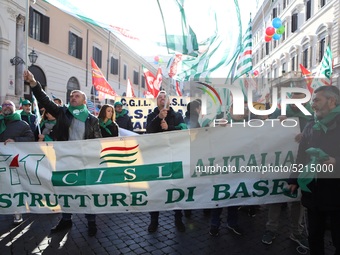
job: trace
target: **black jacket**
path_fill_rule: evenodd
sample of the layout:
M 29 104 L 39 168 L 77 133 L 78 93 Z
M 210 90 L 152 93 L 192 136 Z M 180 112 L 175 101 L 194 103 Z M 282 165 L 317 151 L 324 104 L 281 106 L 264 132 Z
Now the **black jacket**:
M 27 142 L 34 141 L 34 135 L 28 123 L 22 120 L 7 121 L 3 120 L 1 121 L 5 121 L 6 129 L 0 135 L 0 142 L 4 142 L 8 139 L 12 139 L 16 142 Z
M 112 122 L 111 124 L 106 127 L 110 130 L 111 134 L 106 131 L 105 128 L 104 128 L 100 126 L 101 133 L 103 137 L 117 137 L 119 133 L 118 132 L 119 127 L 118 126 L 116 122 Z
M 116 111 L 116 120 L 115 120 L 119 127 L 132 131 L 133 131 L 133 125 L 130 116 L 128 115 L 128 111 L 125 109 L 123 109 L 121 113 L 117 113 Z
M 313 208 L 317 207 L 321 210 L 340 210 L 340 199 L 336 196 L 339 194 L 340 180 L 340 114 L 334 120 L 327 125 L 328 129 L 327 133 L 321 130 L 313 130 L 314 120 L 310 121 L 303 130 L 303 136 L 299 146 L 296 164 L 301 164 L 306 165 L 311 161 L 305 150 L 312 147 L 321 149 L 331 157 L 336 158 L 336 166 L 334 166 L 333 172 L 318 173 L 317 178 L 307 185 L 311 192 L 306 192 L 302 191 L 302 196 L 301 200 L 303 205 L 308 208 Z M 297 178 L 300 173 L 292 173 L 289 183 L 297 184 Z
M 34 87 L 32 89 L 34 95 L 38 101 L 50 114 L 56 118 L 56 123 L 53 129 L 53 138 L 57 141 L 69 141 L 69 128 L 74 117 L 68 110 L 67 106 L 60 106 L 54 103 L 47 95 L 42 89 L 39 81 L 38 84 Z M 84 139 L 89 139 L 100 138 L 102 137 L 101 132 L 99 126 L 99 122 L 97 118 L 93 115 L 89 114 L 85 123 L 85 134 Z
M 199 115 L 198 114 L 193 112 L 191 114 L 190 111 L 187 111 L 185 114 L 184 120 L 186 124 L 189 129 L 195 128 L 199 128 L 201 127 L 198 121 L 199 117 Z
M 158 117 L 159 111 L 158 107 L 156 107 L 153 112 L 152 112 L 147 116 L 146 133 L 155 133 L 167 131 L 180 130 L 179 124 L 183 123 L 184 125 L 184 121 L 182 116 L 179 112 L 175 112 L 171 106 L 165 119 L 168 125 L 168 130 L 163 130 L 161 127 L 161 119 Z

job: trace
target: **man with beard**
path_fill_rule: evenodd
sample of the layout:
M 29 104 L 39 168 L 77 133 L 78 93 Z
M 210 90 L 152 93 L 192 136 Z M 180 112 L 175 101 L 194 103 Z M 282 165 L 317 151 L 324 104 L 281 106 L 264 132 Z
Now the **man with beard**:
M 5 100 L 2 105 L 2 115 L 0 115 L 0 142 L 4 142 L 5 145 L 10 142 L 30 142 L 35 140 L 34 135 L 28 123 L 22 120 L 20 114 L 16 112 L 16 108 L 13 102 L 9 100 Z M 23 221 L 22 214 L 14 214 L 14 224 L 19 224 Z

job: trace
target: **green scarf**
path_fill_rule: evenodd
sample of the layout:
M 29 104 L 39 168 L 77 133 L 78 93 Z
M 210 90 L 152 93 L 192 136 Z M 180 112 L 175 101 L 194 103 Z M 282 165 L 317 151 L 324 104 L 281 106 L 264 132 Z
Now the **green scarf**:
M 122 117 L 127 114 L 127 110 L 125 109 L 121 109 L 123 110 L 119 113 L 116 112 L 116 118 L 121 117 Z
M 6 129 L 5 119 L 7 122 L 7 120 L 12 121 L 21 120 L 21 117 L 19 113 L 16 112 L 14 113 L 13 114 L 4 116 L 5 115 L 0 115 L 0 134 L 4 132 Z
M 300 110 L 296 111 L 293 110 L 290 105 L 287 105 L 286 110 L 286 116 L 289 117 L 294 117 L 303 118 L 307 120 L 313 119 L 312 118 L 313 114 L 313 111 L 310 104 L 308 102 L 305 106 L 305 107 L 312 115 L 306 115 L 302 112 Z
M 45 120 L 45 119 L 40 122 L 40 127 L 42 127 L 46 124 L 45 123 L 55 124 L 54 125 L 56 124 L 56 120 Z
M 340 104 L 333 109 L 331 110 L 329 114 L 322 119 L 321 120 L 315 119 L 315 123 L 313 127 L 314 130 L 323 130 L 325 134 L 328 130 L 327 124 L 331 122 L 339 113 L 340 115 Z
M 85 122 L 89 114 L 89 112 L 86 106 L 86 105 L 77 106 L 73 106 L 69 105 L 68 108 L 69 112 L 73 115 L 73 117 L 83 122 Z
M 109 118 L 104 124 L 104 121 L 101 119 L 99 119 L 99 123 L 100 127 L 104 128 L 112 137 L 112 135 L 111 131 L 106 127 L 113 123 Z
M 181 123 L 177 126 L 174 127 L 177 129 L 183 130 L 188 129 L 186 124 L 185 123 Z
M 329 159 L 329 155 L 327 154 L 322 150 L 318 148 L 314 148 L 312 147 L 308 149 L 307 148 L 306 153 L 310 156 L 311 160 L 308 165 L 307 164 L 304 168 L 305 171 L 301 172 L 298 177 L 298 183 L 301 189 L 302 190 L 306 192 L 311 192 L 307 185 L 313 181 L 313 179 L 316 179 L 316 171 L 311 171 L 311 165 L 315 165 L 323 162 L 324 161 Z

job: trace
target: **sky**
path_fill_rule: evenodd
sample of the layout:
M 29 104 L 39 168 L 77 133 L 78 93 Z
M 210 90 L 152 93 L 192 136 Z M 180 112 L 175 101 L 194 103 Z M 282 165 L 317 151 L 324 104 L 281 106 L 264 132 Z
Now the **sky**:
M 152 56 L 164 56 L 168 54 L 166 49 L 161 47 L 152 46 L 151 42 L 146 41 L 145 43 L 139 42 L 127 41 L 123 39 L 130 46 L 140 55 L 145 57 L 149 57 L 150 61 L 152 61 Z M 246 31 L 250 17 L 250 12 L 253 19 L 256 14 L 256 12 L 263 0 L 238 0 L 241 15 L 242 25 L 242 34 Z M 194 0 L 196 5 L 191 7 L 198 12 L 197 8 L 205 9 L 204 5 L 197 6 L 197 0 Z M 195 12 L 191 15 L 192 20 L 200 19 L 199 15 L 195 15 Z M 193 1 L 186 1 L 192 5 Z M 156 20 L 156 15 L 155 13 L 154 19 Z M 158 12 L 157 8 L 154 12 Z M 226 0 L 231 1 L 233 0 Z M 151 0 L 154 1 L 156 0 Z
M 165 41 L 164 34 L 164 30 L 161 13 L 158 5 L 158 1 L 164 10 L 168 11 L 174 7 L 178 13 L 178 7 L 173 5 L 173 1 L 163 0 L 95 0 L 97 1 L 85 0 L 81 1 L 77 0 L 46 0 L 57 7 L 61 4 L 70 7 L 78 9 L 81 14 L 94 20 L 99 20 L 104 23 L 127 29 L 134 36 L 140 38 L 139 41 L 128 39 L 122 36 L 119 37 L 137 53 L 143 57 L 162 56 L 168 55 L 168 50 L 164 47 L 157 47 L 155 41 Z M 204 35 L 209 33 L 212 26 L 209 26 L 209 20 L 212 16 L 213 11 L 225 8 L 231 4 L 233 0 L 184 0 L 184 6 L 188 21 L 199 38 L 205 38 Z M 250 11 L 253 18 L 256 13 L 256 9 L 263 0 L 238 0 L 241 16 L 243 33 L 246 29 L 250 18 Z M 218 28 L 227 30 L 234 25 L 227 24 L 228 18 L 222 21 Z M 231 20 L 237 29 L 237 20 Z M 180 26 L 174 22 L 173 26 Z

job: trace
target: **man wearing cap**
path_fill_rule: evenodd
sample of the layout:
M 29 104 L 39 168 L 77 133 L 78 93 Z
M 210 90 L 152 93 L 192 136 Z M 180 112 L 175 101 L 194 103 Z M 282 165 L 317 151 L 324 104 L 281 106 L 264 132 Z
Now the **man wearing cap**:
M 13 102 L 9 100 L 5 100 L 2 105 L 2 113 L 0 116 L 0 142 L 4 142 L 5 145 L 10 142 L 29 142 L 34 141 L 34 135 L 31 129 L 27 123 L 21 119 L 20 113 L 16 112 L 16 108 Z M 21 214 L 14 214 L 14 224 L 20 224 L 23 220 Z
M 165 91 L 160 91 L 157 97 L 157 107 L 147 116 L 146 133 L 156 133 L 179 130 L 187 129 L 187 127 L 182 116 L 179 112 L 175 112 L 173 108 L 170 105 L 170 101 L 168 96 Z M 148 232 L 154 232 L 157 230 L 159 222 L 158 220 L 159 216 L 159 211 L 150 212 L 151 221 L 148 227 Z M 182 221 L 182 210 L 174 210 L 175 214 L 175 225 L 179 232 L 185 232 L 185 226 Z
M 123 105 L 120 101 L 116 101 L 114 105 L 116 114 L 116 122 L 120 128 L 123 128 L 128 130 L 133 131 L 133 127 L 132 122 L 127 110 L 125 109 L 123 109 Z
M 82 140 L 100 138 L 102 137 L 98 119 L 87 110 L 86 103 L 86 95 L 83 91 L 77 90 L 73 90 L 70 94 L 70 102 L 68 106 L 59 106 L 52 100 L 48 96 L 42 88 L 39 82 L 36 81 L 33 75 L 30 71 L 24 71 L 24 80 L 30 84 L 33 93 L 38 101 L 50 114 L 56 118 L 56 123 L 53 127 L 54 139 L 56 141 L 67 141 Z M 51 233 L 55 233 L 61 231 L 71 228 L 73 223 L 71 213 L 63 213 L 61 219 L 57 225 L 51 229 Z M 88 235 L 93 236 L 97 234 L 96 219 L 96 214 L 84 214 L 88 222 Z
M 38 127 L 39 123 L 37 123 L 37 116 L 31 112 L 31 105 L 32 105 L 30 101 L 26 99 L 27 100 L 22 101 L 22 108 L 21 115 L 21 119 L 27 122 L 29 125 L 33 133 L 36 135 L 38 134 Z M 38 108 L 37 110 L 39 110 Z

